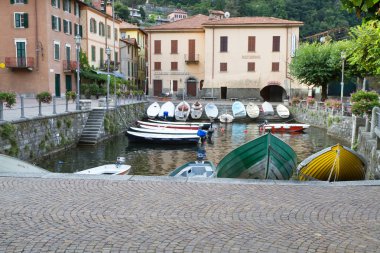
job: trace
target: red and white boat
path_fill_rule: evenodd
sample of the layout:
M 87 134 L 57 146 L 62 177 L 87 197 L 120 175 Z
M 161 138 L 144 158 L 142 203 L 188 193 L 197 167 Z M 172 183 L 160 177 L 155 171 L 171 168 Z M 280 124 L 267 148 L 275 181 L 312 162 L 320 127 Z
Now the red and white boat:
M 275 123 L 273 124 L 264 124 L 260 125 L 260 130 L 266 131 L 277 132 L 301 132 L 310 127 L 311 126 L 307 124 L 285 123 Z

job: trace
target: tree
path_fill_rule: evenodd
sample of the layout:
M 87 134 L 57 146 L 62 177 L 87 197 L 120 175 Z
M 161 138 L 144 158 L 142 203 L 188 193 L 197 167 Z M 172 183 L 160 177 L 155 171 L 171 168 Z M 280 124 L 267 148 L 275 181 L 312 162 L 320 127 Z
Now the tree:
M 376 106 L 380 107 L 379 96 L 375 91 L 371 91 L 367 92 L 368 91 L 359 90 L 358 92 L 354 93 L 351 96 L 352 108 L 352 113 L 356 115 L 361 116 L 365 115 L 366 117 L 370 117 L 371 115 L 372 109 Z
M 130 15 L 129 9 L 128 9 L 127 5 L 123 5 L 122 3 L 118 2 L 117 1 L 114 5 L 114 9 L 117 16 L 124 20 L 128 20 Z
M 309 44 L 308 42 L 300 46 L 296 52 L 296 55 L 291 62 L 289 66 L 290 70 L 290 74 L 301 82 L 309 86 L 322 87 L 322 100 L 327 99 L 327 86 L 330 81 L 335 80 L 341 75 L 341 52 L 345 50 L 345 43 L 326 43 L 322 44 L 316 43 Z
M 347 10 L 352 12 L 353 11 L 355 12 L 358 18 L 363 17 L 365 17 L 365 19 L 380 19 L 380 0 L 341 0 L 341 1 L 343 5 Z
M 147 19 L 146 18 L 146 14 L 145 11 L 143 7 L 140 7 L 139 9 L 142 21 L 143 20 Z

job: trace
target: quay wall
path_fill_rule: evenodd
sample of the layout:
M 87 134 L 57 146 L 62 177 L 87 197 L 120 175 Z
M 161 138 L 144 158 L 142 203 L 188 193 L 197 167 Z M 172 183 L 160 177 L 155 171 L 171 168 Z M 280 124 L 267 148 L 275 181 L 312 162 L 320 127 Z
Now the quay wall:
M 0 122 L 0 153 L 19 158 L 19 159 L 31 162 L 54 153 L 76 146 L 91 111 L 91 110 L 78 111 L 61 114 L 37 117 L 29 119 L 22 119 L 11 122 Z M 104 140 L 123 133 L 127 127 L 134 124 L 135 121 L 142 118 L 145 112 L 145 102 L 138 102 L 120 106 L 116 109 L 110 107 L 104 118 L 103 126 L 100 132 L 100 139 Z

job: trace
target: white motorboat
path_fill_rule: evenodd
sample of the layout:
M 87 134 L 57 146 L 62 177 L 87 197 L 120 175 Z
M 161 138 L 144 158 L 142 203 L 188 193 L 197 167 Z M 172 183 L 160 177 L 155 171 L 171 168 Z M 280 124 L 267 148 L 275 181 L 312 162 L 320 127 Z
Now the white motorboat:
M 272 104 L 266 101 L 262 104 L 262 106 L 263 112 L 265 116 L 275 115 L 274 114 L 274 112 Z
M 232 105 L 232 116 L 235 118 L 239 118 L 246 117 L 246 111 L 245 107 L 243 103 L 239 101 L 235 101 Z
M 289 110 L 285 105 L 279 104 L 278 106 L 277 104 L 276 111 L 279 117 L 284 118 L 289 118 L 290 114 Z
M 0 155 L 0 173 L 45 173 L 50 173 L 50 172 L 44 169 L 21 160 L 20 159 L 5 155 L 1 154 Z
M 223 113 L 225 114 L 220 115 L 218 118 L 220 122 L 225 123 L 231 123 L 234 119 L 235 118 L 231 115 L 227 113 Z
M 169 176 L 178 177 L 195 177 L 210 178 L 215 176 L 215 172 L 216 168 L 214 164 L 210 161 L 192 161 L 194 162 L 189 162 L 177 168 L 170 173 Z
M 161 108 L 159 104 L 156 102 L 153 103 L 148 107 L 147 112 L 147 116 L 152 119 L 156 118 L 157 117 L 159 113 Z
M 164 121 L 148 119 L 148 123 L 153 123 L 165 125 L 183 125 L 200 126 L 208 126 L 212 123 L 208 122 L 182 122 Z
M 203 108 L 202 104 L 198 101 L 196 101 L 196 102 L 192 104 L 191 109 L 191 116 L 193 119 L 197 119 L 201 118 L 203 112 Z
M 171 101 L 166 101 L 161 107 L 159 112 L 158 117 L 163 119 L 172 120 L 174 118 L 175 106 Z
M 153 127 L 147 126 L 147 128 L 145 127 L 130 127 L 129 129 L 133 131 L 150 133 L 167 134 L 197 134 L 197 131 L 199 130 L 193 129 L 195 130 L 189 129 L 181 129 L 171 128 Z
M 73 173 L 75 174 L 90 175 L 124 175 L 129 173 L 131 167 L 130 165 L 122 164 L 126 161 L 124 157 L 118 157 L 116 163 L 114 164 L 107 164 L 77 172 Z
M 182 144 L 191 143 L 198 143 L 201 137 L 196 134 L 175 134 L 169 133 L 171 134 L 153 133 L 140 132 L 132 131 L 127 131 L 126 134 L 127 135 L 129 140 L 132 141 L 143 142 L 164 143 Z
M 217 106 L 213 103 L 208 103 L 205 107 L 205 112 L 207 116 L 210 120 L 212 120 L 216 118 L 217 118 L 218 114 L 218 110 Z
M 190 114 L 190 105 L 185 101 L 181 101 L 175 108 L 175 119 L 178 121 L 186 121 L 188 117 Z
M 254 119 L 259 117 L 260 111 L 259 107 L 255 103 L 251 102 L 250 101 L 246 107 L 247 114 L 250 118 Z

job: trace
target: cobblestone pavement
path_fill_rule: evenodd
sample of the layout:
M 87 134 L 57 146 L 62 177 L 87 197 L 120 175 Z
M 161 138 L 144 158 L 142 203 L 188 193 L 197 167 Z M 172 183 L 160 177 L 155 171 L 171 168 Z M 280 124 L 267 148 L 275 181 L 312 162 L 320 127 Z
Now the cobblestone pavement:
M 315 184 L 307 185 L 298 184 L 246 183 L 218 180 L 184 182 L 180 180 L 168 180 L 166 176 L 162 178 L 134 176 L 125 181 L 119 177 L 112 180 L 81 177 L 0 177 L 0 252 L 259 252 L 380 252 L 380 186 Z

